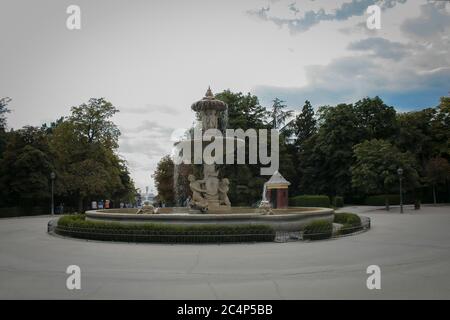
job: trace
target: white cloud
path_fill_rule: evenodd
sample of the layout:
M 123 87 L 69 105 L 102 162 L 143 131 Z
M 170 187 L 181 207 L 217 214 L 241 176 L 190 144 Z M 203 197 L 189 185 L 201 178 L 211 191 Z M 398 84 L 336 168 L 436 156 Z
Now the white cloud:
M 307 98 L 317 105 L 324 104 L 336 104 L 340 102 L 353 102 L 365 96 L 379 95 L 398 107 L 410 109 L 429 106 L 438 101 L 440 95 L 445 95 L 448 91 L 448 83 L 450 83 L 450 57 L 449 53 L 450 41 L 446 35 L 450 33 L 450 24 L 443 22 L 445 16 L 450 22 L 449 6 L 431 2 L 420 6 L 419 15 L 400 20 L 396 27 L 403 32 L 402 42 L 390 40 L 390 32 L 384 32 L 384 36 L 366 37 L 353 41 L 348 44 L 349 51 L 345 56 L 337 57 L 327 64 L 305 66 L 306 80 L 307 85 L 296 87 L 255 86 L 255 92 L 267 102 L 277 96 L 289 102 L 294 106 L 300 106 Z M 437 21 L 423 30 L 417 31 L 414 26 L 419 26 L 433 18 Z
M 330 21 L 344 21 L 356 16 L 361 16 L 365 14 L 368 6 L 376 4 L 380 6 L 383 11 L 394 7 L 398 4 L 402 4 L 406 2 L 406 0 L 386 0 L 382 1 L 372 0 L 352 0 L 349 2 L 344 2 L 340 1 L 341 5 L 334 7 L 332 11 L 327 11 L 325 8 L 321 7 L 315 10 L 301 10 L 291 3 L 287 5 L 284 2 L 283 4 L 291 13 L 294 12 L 294 16 L 282 16 L 275 14 L 271 14 L 273 10 L 271 6 L 263 7 L 259 9 L 248 10 L 247 13 L 264 21 L 269 21 L 279 26 L 287 26 L 293 34 L 307 31 L 321 22 Z
M 382 1 L 388 10 L 382 12 L 382 30 L 369 32 L 364 27 L 366 16 L 353 0 L 327 1 L 270 1 L 265 0 L 225 1 L 196 0 L 188 1 L 171 0 L 159 1 L 135 0 L 131 3 L 122 2 L 78 0 L 84 20 L 80 32 L 69 32 L 65 26 L 65 12 L 67 1 L 44 0 L 26 3 L 14 0 L 3 0 L 0 36 L 4 45 L 0 51 L 0 94 L 12 97 L 9 125 L 15 128 L 28 124 L 40 125 L 43 119 L 50 120 L 69 114 L 70 106 L 81 104 L 92 97 L 105 97 L 122 111 L 113 118 L 123 132 L 120 142 L 120 152 L 128 160 L 133 177 L 141 188 L 152 183 L 150 175 L 158 160 L 171 150 L 170 129 L 189 127 L 194 119 L 190 104 L 201 98 L 209 85 L 216 92 L 226 89 L 247 92 L 257 87 L 256 93 L 269 98 L 281 93 L 287 96 L 289 102 L 302 104 L 305 99 L 334 103 L 385 90 L 384 92 L 406 94 L 407 90 L 432 92 L 448 79 L 448 38 L 438 29 L 446 23 L 441 19 L 448 14 L 448 7 L 421 9 L 422 2 L 410 1 L 400 5 L 395 1 Z M 265 6 L 270 5 L 269 15 L 288 22 L 278 25 L 256 18 L 249 19 L 248 10 Z M 425 33 L 427 19 L 440 20 Z M 363 41 L 368 37 L 384 38 L 376 44 Z M 358 50 L 349 50 L 348 45 L 359 42 Z M 385 59 L 390 49 L 390 56 L 397 55 L 397 60 Z M 300 12 L 288 8 L 293 2 Z M 296 32 L 306 27 L 305 32 Z

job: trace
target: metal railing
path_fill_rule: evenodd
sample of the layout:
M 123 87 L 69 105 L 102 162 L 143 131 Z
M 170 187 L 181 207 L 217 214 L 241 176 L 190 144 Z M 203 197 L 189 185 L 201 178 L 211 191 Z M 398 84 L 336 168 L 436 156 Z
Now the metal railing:
M 333 224 L 332 229 L 326 229 L 322 230 L 318 229 L 317 232 L 307 234 L 307 238 L 312 238 L 329 239 L 343 237 L 360 233 L 367 231 L 371 228 L 371 222 L 370 217 L 360 216 L 361 220 L 361 225 L 342 227 Z M 305 237 L 304 231 L 296 231 L 292 232 L 284 231 L 277 231 L 276 233 L 275 242 L 283 242 L 305 240 L 310 240 Z
M 213 234 L 210 232 L 195 231 L 171 234 L 166 231 L 133 230 L 133 232 L 121 229 L 106 229 L 84 228 L 57 226 L 57 218 L 49 221 L 47 228 L 48 233 L 55 233 L 60 235 L 83 239 L 125 242 L 145 242 L 168 243 L 226 243 L 249 242 L 283 242 L 307 240 L 303 231 L 277 231 L 273 233 L 255 232 L 234 234 L 225 232 Z M 307 239 L 324 239 L 337 238 L 367 231 L 371 228 L 371 220 L 367 217 L 361 216 L 361 225 L 342 227 L 333 224 L 332 229 L 320 230 L 316 232 L 307 234 Z

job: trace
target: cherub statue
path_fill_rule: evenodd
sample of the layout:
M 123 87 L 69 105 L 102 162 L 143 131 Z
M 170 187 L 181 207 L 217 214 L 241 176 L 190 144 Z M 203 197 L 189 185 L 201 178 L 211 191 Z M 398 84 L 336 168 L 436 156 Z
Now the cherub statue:
M 207 192 L 205 191 L 207 190 L 202 188 L 202 183 L 204 183 L 204 180 L 196 180 L 195 176 L 191 174 L 187 177 L 190 183 L 190 188 L 193 194 L 191 203 L 195 206 L 199 207 L 199 208 L 203 209 L 207 208 L 208 204 L 206 200 L 201 194 Z
M 153 205 L 151 205 L 149 201 L 145 201 L 143 206 L 142 207 L 142 208 L 137 211 L 137 214 L 153 214 L 158 212 L 156 211 Z
M 270 202 L 266 200 L 262 200 L 259 206 L 260 212 L 261 212 L 265 215 L 272 215 L 273 213 L 273 211 Z
M 231 206 L 231 204 L 227 194 L 229 190 L 229 181 L 227 178 L 223 178 L 220 182 L 218 190 L 219 192 L 219 200 L 221 205 Z

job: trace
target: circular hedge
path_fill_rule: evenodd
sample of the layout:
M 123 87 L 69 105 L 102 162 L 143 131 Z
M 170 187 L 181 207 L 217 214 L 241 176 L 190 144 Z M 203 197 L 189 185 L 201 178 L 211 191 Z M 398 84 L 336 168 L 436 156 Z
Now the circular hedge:
M 333 223 L 326 220 L 318 220 L 306 225 L 303 231 L 303 240 L 317 240 L 328 239 L 333 237 L 337 237 L 350 234 L 366 229 L 370 229 L 370 221 L 363 226 L 361 219 L 357 214 L 351 213 L 335 213 L 333 222 L 342 225 L 342 227 L 338 229 L 334 230 Z
M 334 223 L 338 223 L 343 225 L 339 232 L 341 235 L 350 234 L 359 231 L 363 229 L 361 219 L 357 214 L 349 213 L 344 213 L 335 213 Z
M 305 226 L 303 233 L 303 239 L 306 240 L 319 240 L 331 238 L 333 230 L 333 227 L 332 222 L 326 221 L 328 220 L 317 220 Z
M 208 225 L 190 226 L 162 224 L 149 224 L 145 223 L 125 224 L 114 222 L 105 222 L 89 221 L 85 219 L 85 215 L 72 215 L 61 217 L 58 221 L 55 229 L 55 233 L 60 235 L 84 239 L 108 241 L 133 242 L 176 243 L 212 243 L 235 242 L 251 242 L 274 241 L 276 234 L 274 229 L 269 226 L 263 225 Z

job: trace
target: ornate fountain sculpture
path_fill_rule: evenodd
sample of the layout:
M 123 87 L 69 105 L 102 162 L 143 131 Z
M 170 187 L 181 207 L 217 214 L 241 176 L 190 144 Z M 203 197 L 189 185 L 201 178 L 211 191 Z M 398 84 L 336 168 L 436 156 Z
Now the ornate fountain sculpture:
M 204 212 L 222 212 L 231 210 L 231 205 L 227 195 L 229 182 L 228 178 L 219 179 L 219 175 L 214 163 L 211 164 L 203 163 L 203 179 L 198 180 L 192 175 L 189 176 L 190 188 L 193 194 L 192 200 L 190 204 L 191 208 L 198 209 Z M 209 87 L 204 98 L 192 104 L 191 109 L 198 113 L 202 124 L 202 128 L 203 132 L 210 129 L 218 129 L 218 121 L 220 113 L 227 111 L 227 106 L 223 101 L 216 100 Z

